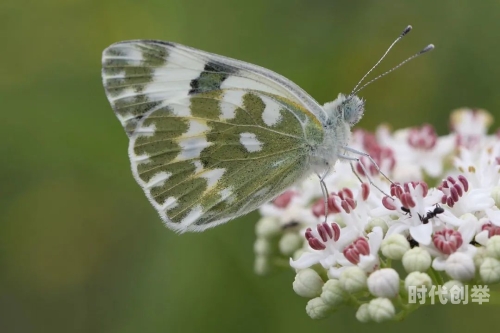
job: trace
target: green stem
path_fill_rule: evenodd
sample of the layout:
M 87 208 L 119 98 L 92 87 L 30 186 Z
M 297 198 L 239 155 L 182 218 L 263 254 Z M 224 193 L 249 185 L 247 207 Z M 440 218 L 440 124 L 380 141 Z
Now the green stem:
M 387 257 L 386 266 L 386 267 L 391 268 L 392 266 L 392 259 L 388 258 Z
M 430 267 L 428 271 L 433 281 L 433 285 L 434 284 L 437 286 L 442 286 L 444 283 L 443 276 L 442 278 L 441 274 L 431 267 Z
M 428 275 L 431 277 L 433 284 L 434 285 L 438 285 L 438 277 L 436 275 L 436 271 L 434 269 L 430 268 L 428 271 Z
M 416 303 L 414 304 L 410 304 L 403 302 L 403 300 L 401 296 L 400 296 L 395 300 L 402 309 L 399 313 L 397 313 L 393 319 L 395 321 L 400 321 L 405 319 L 407 315 L 419 308 L 420 304 Z

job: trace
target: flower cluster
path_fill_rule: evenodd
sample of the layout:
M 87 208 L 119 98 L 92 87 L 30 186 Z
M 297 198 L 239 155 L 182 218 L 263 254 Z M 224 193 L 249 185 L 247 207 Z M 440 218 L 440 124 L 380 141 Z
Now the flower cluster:
M 316 177 L 309 178 L 278 196 L 274 201 L 260 207 L 262 217 L 256 225 L 255 270 L 258 274 L 266 274 L 280 266 L 292 267 L 297 274 L 292 288 L 299 295 L 309 299 L 306 308 L 307 315 L 315 319 L 327 317 L 340 307 L 351 306 L 357 309 L 356 318 L 362 322 L 400 319 L 416 308 L 407 302 L 409 287 L 428 287 L 445 285 L 492 284 L 500 281 L 500 131 L 488 136 L 487 131 L 493 119 L 485 110 L 459 109 L 451 114 L 451 134 L 439 137 L 432 126 L 428 125 L 391 132 L 387 127 L 381 125 L 374 134 L 359 130 L 353 133 L 349 147 L 368 153 L 379 167 L 364 156 L 354 165 L 340 161 L 333 172 L 324 179 L 328 192 L 325 199 Z M 392 182 L 381 176 L 382 171 Z M 375 186 L 368 185 L 371 179 Z

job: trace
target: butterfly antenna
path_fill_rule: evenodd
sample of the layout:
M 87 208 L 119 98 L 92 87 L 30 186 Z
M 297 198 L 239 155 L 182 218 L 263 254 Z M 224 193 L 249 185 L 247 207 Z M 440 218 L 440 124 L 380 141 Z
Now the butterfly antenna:
M 434 49 L 434 44 L 430 44 L 417 53 L 410 57 L 405 60 L 396 66 L 382 74 L 378 76 L 366 83 L 358 89 L 352 92 L 351 95 L 355 95 L 356 94 L 370 84 L 379 79 L 383 77 L 397 69 L 406 63 Z
M 387 55 L 397 42 L 398 42 L 406 35 L 412 30 L 412 26 L 408 25 L 395 41 L 392 43 L 383 55 L 378 61 L 361 79 L 354 88 L 349 96 L 353 96 L 356 92 L 356 90 L 359 86 L 364 80 L 381 62 Z

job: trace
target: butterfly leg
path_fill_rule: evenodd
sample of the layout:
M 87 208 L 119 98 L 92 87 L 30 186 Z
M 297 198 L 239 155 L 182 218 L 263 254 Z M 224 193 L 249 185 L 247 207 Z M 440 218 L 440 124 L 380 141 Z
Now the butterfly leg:
M 345 155 L 338 154 L 340 155 L 336 155 L 341 159 L 346 159 L 344 160 L 354 161 L 358 162 L 368 180 L 371 186 L 372 185 L 373 186 L 383 194 L 388 197 L 391 198 L 390 195 L 389 195 L 386 193 L 375 184 L 369 174 L 368 171 L 365 166 L 361 163 L 359 158 Z
M 343 146 L 342 148 L 346 151 L 350 152 L 354 154 L 363 156 L 367 157 L 370 161 L 375 167 L 378 172 L 386 179 L 392 184 L 394 184 L 392 180 L 389 178 L 383 173 L 378 165 L 368 153 L 362 152 L 347 146 Z M 356 160 L 363 166 L 359 159 Z M 366 172 L 363 168 L 363 170 L 366 174 Z
M 324 179 L 327 175 L 329 171 L 328 169 L 323 176 L 322 176 L 318 174 L 317 175 L 319 179 L 321 188 L 322 190 L 324 200 L 325 214 L 325 223 L 327 222 L 328 210 L 328 190 L 324 181 Z
M 360 177 L 356 171 L 352 162 L 349 162 L 352 171 L 356 177 L 360 182 L 361 183 L 363 183 L 362 179 Z

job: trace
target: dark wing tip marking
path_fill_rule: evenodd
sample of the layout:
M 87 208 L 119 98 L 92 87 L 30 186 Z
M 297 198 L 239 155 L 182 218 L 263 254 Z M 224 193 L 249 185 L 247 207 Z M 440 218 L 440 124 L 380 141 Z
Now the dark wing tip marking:
M 209 61 L 205 64 L 204 69 L 197 78 L 192 80 L 190 84 L 192 89 L 189 91 L 189 95 L 217 90 L 220 90 L 222 83 L 232 74 L 237 72 L 237 69 L 223 64 Z

